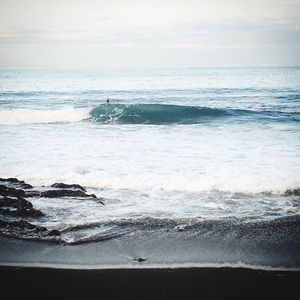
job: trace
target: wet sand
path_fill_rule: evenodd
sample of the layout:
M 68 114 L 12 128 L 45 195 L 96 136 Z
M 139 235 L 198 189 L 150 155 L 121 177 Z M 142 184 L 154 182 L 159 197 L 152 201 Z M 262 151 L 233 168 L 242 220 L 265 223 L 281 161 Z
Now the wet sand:
M 46 298 L 57 299 L 68 299 L 75 298 L 89 299 L 93 298 L 104 299 L 193 299 L 299 299 L 300 271 L 267 271 L 242 268 L 189 268 L 167 269 L 113 269 L 91 270 L 58 269 L 30 267 L 0 267 L 1 289 L 1 295 L 7 297 L 1 299 L 42 299 Z

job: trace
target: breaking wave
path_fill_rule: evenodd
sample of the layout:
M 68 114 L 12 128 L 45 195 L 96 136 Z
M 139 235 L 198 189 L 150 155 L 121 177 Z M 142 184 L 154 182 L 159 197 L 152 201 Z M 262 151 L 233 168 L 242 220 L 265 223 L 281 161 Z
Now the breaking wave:
M 201 123 L 213 120 L 217 118 L 232 117 L 250 117 L 248 116 L 281 119 L 288 119 L 293 121 L 298 120 L 298 115 L 288 114 L 281 112 L 258 111 L 237 109 L 228 109 L 204 107 L 160 104 L 134 104 L 130 105 L 120 104 L 103 104 L 91 110 L 90 114 L 96 122 L 103 123 L 132 124 L 170 124 L 174 123 L 181 124 L 194 124 Z
M 89 108 L 62 108 L 64 109 L 52 110 L 14 109 L 0 110 L 0 124 L 5 125 L 31 124 L 56 123 L 67 123 L 78 122 L 83 120 L 89 118 Z
M 269 111 L 260 111 L 241 109 L 204 107 L 194 106 L 189 106 L 162 104 L 133 104 L 129 105 L 123 104 L 102 104 L 92 109 L 87 107 L 83 108 L 74 108 L 70 107 L 52 110 L 30 109 L 21 108 L 17 109 L 6 109 L 0 111 L 0 125 L 7 125 L 31 124 L 64 123 L 68 123 L 84 121 L 93 121 L 98 123 L 127 124 L 151 124 L 155 125 L 166 124 L 193 124 L 209 122 L 216 119 L 227 118 L 232 118 L 247 119 L 251 118 L 255 119 L 260 118 L 278 121 L 300 121 L 299 113 L 295 112 Z

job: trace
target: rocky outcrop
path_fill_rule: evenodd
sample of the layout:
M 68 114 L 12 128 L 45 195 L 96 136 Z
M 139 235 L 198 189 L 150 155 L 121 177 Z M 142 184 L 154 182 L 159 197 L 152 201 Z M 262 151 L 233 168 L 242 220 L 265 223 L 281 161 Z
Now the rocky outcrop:
M 52 190 L 44 191 L 40 193 L 40 197 L 50 198 L 67 197 L 87 197 L 98 198 L 93 194 L 87 194 L 81 190 L 73 190 L 65 189 L 62 189 L 58 190 Z
M 51 185 L 51 187 L 63 189 L 78 189 L 84 192 L 86 192 L 86 189 L 78 184 L 69 184 L 59 183 L 55 183 Z
M 61 232 L 58 230 L 52 230 L 47 234 L 50 236 L 61 236 Z
M 8 178 L 6 179 L 0 178 L 0 234 L 7 236 L 19 237 L 20 238 L 63 242 L 60 231 L 55 229 L 49 230 L 42 226 L 38 226 L 31 223 L 31 219 L 44 216 L 44 213 L 34 208 L 31 202 L 26 199 L 35 197 L 44 198 L 64 198 L 68 197 L 83 198 L 92 198 L 104 205 L 104 203 L 93 194 L 87 194 L 85 188 L 77 184 L 72 184 L 56 183 L 47 188 L 48 187 L 35 188 L 28 184 L 15 178 Z
M 28 189 L 33 188 L 30 184 L 26 183 L 23 181 L 21 181 L 16 178 L 8 178 L 6 179 L 0 178 L 0 185 L 1 183 L 3 184 L 7 186 L 8 186 L 20 189 Z
M 45 215 L 41 211 L 34 209 L 31 202 L 28 201 L 24 198 L 25 194 L 24 190 L 17 189 L 3 185 L 0 185 L 0 214 L 4 215 L 8 215 L 18 217 L 39 217 Z
M 36 190 L 26 192 L 26 197 L 38 197 L 51 198 L 70 197 L 77 197 L 82 198 L 80 197 L 87 198 L 98 198 L 93 194 L 88 194 L 82 191 L 83 190 L 67 189 L 49 189 L 51 190 L 41 191 L 34 191 Z
M 85 189 L 81 186 L 76 184 L 72 184 L 56 183 L 51 185 L 51 189 L 45 190 L 34 190 L 32 186 L 27 184 L 23 181 L 19 181 L 15 178 L 5 179 L 0 178 L 0 196 L 21 197 L 39 197 L 52 198 L 67 197 L 71 197 L 98 198 L 93 194 L 87 194 Z M 20 185 L 20 183 L 28 187 L 26 188 L 31 190 L 18 189 L 9 185 L 12 183 L 17 183 L 14 186 Z M 2 185 L 1 183 L 6 183 Z
M 284 195 L 287 196 L 300 196 L 300 188 L 295 188 L 297 189 L 290 189 L 286 190 Z
M 56 230 L 50 230 L 50 231 L 46 228 L 42 226 L 38 226 L 30 223 L 24 220 L 12 221 L 0 220 L 0 226 L 1 234 L 5 236 L 11 236 L 20 238 L 24 239 L 37 240 L 37 239 L 41 240 L 50 241 L 63 242 L 60 231 Z
M 39 217 L 44 215 L 41 211 L 34 209 L 31 203 L 31 202 L 28 201 L 21 197 L 15 198 L 7 197 L 4 197 L 0 198 L 0 214 L 18 217 Z
M 28 197 L 37 197 L 52 198 L 69 197 L 90 198 L 98 198 L 93 194 L 87 194 L 85 189 L 79 185 L 75 184 L 69 184 L 57 183 L 52 185 L 51 184 L 51 188 L 46 190 L 39 190 L 41 191 L 35 190 L 25 191 L 25 196 Z
M 24 220 L 12 221 L 8 221 L 0 220 L 0 227 L 3 228 L 12 228 L 20 230 L 28 230 L 32 231 L 33 230 L 36 232 L 44 232 L 48 230 L 45 227 L 39 226 L 34 225 Z
M 0 195 L 2 196 L 19 197 L 25 197 L 25 191 L 18 189 L 6 186 L 7 185 L 1 185 L 0 183 Z

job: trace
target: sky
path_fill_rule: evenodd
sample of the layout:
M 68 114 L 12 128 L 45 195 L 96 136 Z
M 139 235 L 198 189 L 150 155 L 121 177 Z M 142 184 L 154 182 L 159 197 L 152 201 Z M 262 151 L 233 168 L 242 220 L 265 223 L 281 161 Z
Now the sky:
M 0 0 L 0 68 L 76 68 L 187 67 L 225 67 L 258 66 L 300 65 L 300 0 L 147 0 Z

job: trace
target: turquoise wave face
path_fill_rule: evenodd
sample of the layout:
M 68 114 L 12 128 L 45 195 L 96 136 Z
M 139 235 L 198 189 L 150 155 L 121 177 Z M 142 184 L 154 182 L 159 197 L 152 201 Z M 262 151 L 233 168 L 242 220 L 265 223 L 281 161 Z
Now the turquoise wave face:
M 159 104 L 136 104 L 132 105 L 116 104 L 103 104 L 93 109 L 90 113 L 95 121 L 103 123 L 110 123 L 108 122 L 126 124 L 168 124 L 172 123 L 187 124 L 200 123 L 212 118 L 231 115 L 226 110 L 213 108 L 190 106 L 171 105 Z
M 226 109 L 205 107 L 176 105 L 158 104 L 134 104 L 130 105 L 120 104 L 114 104 L 108 103 L 106 104 L 102 104 L 91 110 L 90 114 L 94 121 L 101 123 L 132 124 L 152 124 L 156 125 L 163 124 L 193 124 L 209 122 L 217 119 L 219 120 L 223 118 L 233 118 L 242 121 L 254 121 L 265 120 L 277 122 L 300 122 L 299 113 L 295 112 L 272 111 L 262 110 L 259 111 L 243 109 Z

